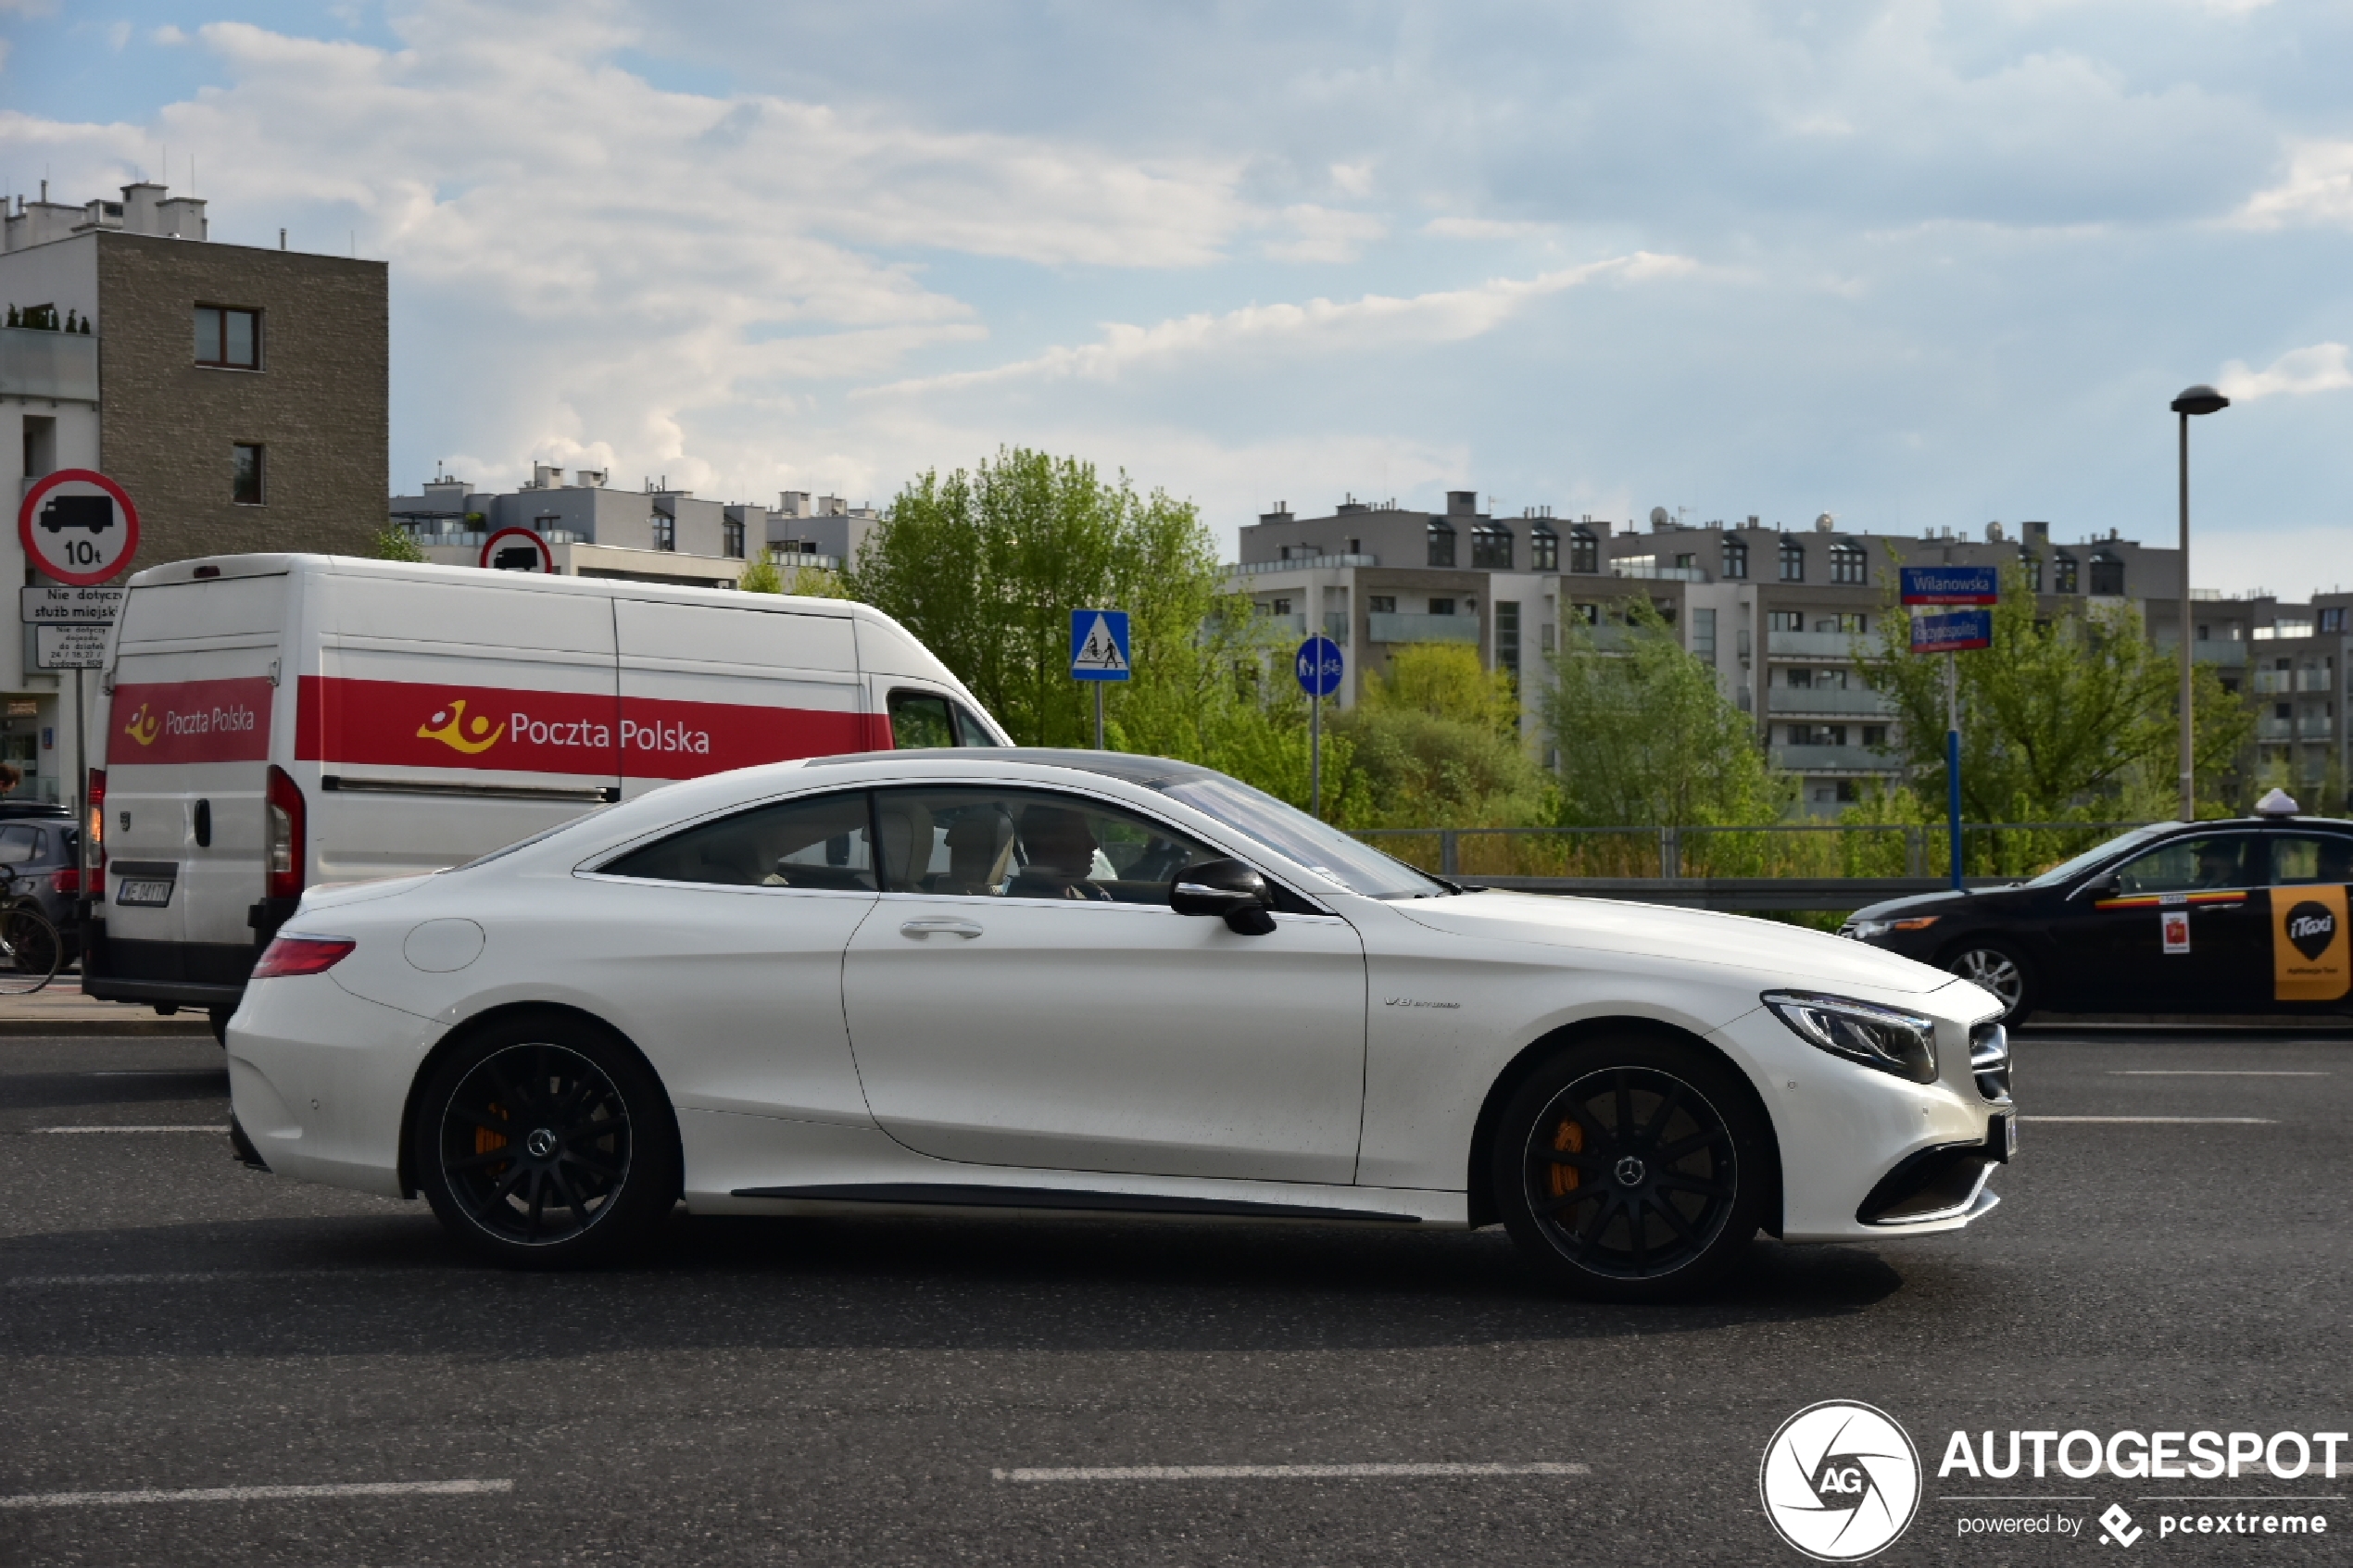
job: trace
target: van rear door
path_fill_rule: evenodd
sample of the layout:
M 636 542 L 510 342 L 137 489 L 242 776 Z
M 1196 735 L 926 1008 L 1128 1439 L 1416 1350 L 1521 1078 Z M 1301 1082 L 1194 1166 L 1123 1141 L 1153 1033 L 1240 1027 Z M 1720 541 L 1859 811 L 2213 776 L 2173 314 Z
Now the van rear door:
M 619 734 L 623 787 L 632 796 L 670 781 L 768 762 L 887 747 L 887 720 L 866 711 L 850 618 L 847 615 L 620 598 L 613 604 L 620 647 L 621 713 Z
M 296 752 L 308 805 L 313 877 L 325 882 L 368 880 L 422 872 L 456 864 L 573 817 L 619 793 L 614 628 L 610 603 L 600 595 L 547 592 L 444 575 L 338 574 L 319 579 L 321 633 L 315 669 L 305 669 Z
M 116 645 L 106 744 L 108 878 L 107 915 L 109 972 L 126 980 L 241 986 L 251 966 L 254 936 L 247 915 L 263 895 L 264 794 L 290 578 L 275 573 L 132 587 L 126 598 Z

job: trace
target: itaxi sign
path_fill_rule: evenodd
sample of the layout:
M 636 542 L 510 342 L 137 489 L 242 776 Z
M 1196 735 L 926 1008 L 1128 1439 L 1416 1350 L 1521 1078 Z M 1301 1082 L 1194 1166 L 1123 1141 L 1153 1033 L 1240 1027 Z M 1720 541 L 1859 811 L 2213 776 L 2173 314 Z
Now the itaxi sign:
M 741 766 L 891 746 L 887 719 L 851 712 L 685 701 L 638 696 L 437 685 L 304 676 L 297 690 L 295 755 L 297 760 L 409 770 L 452 769 L 582 776 L 685 779 Z M 258 761 L 267 759 L 273 685 L 265 678 L 117 686 L 109 764 Z

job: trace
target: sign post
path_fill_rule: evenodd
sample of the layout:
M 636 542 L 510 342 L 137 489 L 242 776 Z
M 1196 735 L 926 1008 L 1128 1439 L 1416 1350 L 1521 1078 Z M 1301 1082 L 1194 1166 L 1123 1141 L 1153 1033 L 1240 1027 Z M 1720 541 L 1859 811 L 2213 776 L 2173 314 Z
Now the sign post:
M 1957 652 L 1991 646 L 1993 612 L 1987 608 L 1955 608 L 1950 607 L 1987 607 L 1999 602 L 1998 569 L 1991 566 L 1902 568 L 1901 575 L 1902 602 L 1907 607 L 1943 607 L 1944 612 L 1911 616 L 1911 650 L 1916 654 L 1943 652 L 1947 656 L 1945 688 L 1948 726 L 1945 740 L 1950 874 L 1953 889 L 1964 888 L 1964 853 L 1961 820 L 1960 743 L 1957 701 Z
M 1095 750 L 1104 749 L 1103 682 L 1127 682 L 1131 673 L 1129 656 L 1129 617 L 1126 611 L 1088 608 L 1071 611 L 1071 677 L 1094 684 Z
M 127 571 L 136 553 L 140 533 L 137 510 L 121 485 L 94 470 L 66 468 L 44 476 L 28 489 L 19 507 L 18 528 L 27 562 L 65 589 L 26 588 L 22 601 L 22 619 L 32 627 L 36 668 L 71 671 L 74 704 L 74 764 L 69 804 L 78 821 L 82 818 L 87 782 L 83 670 L 102 666 L 107 631 L 121 600 L 122 590 L 102 590 L 107 597 L 82 601 L 71 590 L 89 591 Z M 65 595 L 62 605 L 51 596 Z
M 1344 672 L 1344 657 L 1339 646 L 1326 636 L 1310 636 L 1298 649 L 1295 658 L 1295 676 L 1311 701 L 1311 814 L 1320 818 L 1320 714 L 1322 700 L 1339 688 Z

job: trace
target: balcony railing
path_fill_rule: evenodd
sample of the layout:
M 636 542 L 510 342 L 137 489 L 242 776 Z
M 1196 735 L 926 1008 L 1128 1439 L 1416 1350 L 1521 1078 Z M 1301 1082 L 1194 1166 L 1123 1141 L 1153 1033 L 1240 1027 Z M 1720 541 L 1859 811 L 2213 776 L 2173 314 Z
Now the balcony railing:
M 2300 738 L 2308 740 L 2325 740 L 2333 737 L 2335 728 L 2335 721 L 2328 714 L 2307 714 L 2300 716 L 2297 726 Z
M 1801 773 L 1867 772 L 1894 772 L 1901 766 L 1897 759 L 1873 748 L 1861 746 L 1797 745 L 1771 746 L 1771 758 L 1775 765 L 1788 771 Z
M 1611 576 L 1623 579 L 1657 580 L 1705 583 L 1711 580 L 1708 572 L 1703 568 L 1667 565 L 1663 567 L 1649 558 L 1627 558 L 1610 562 Z
M 1256 562 L 1229 563 L 1226 569 L 1228 575 L 1255 575 L 1295 571 L 1376 567 L 1380 563 L 1377 555 L 1357 553 L 1328 555 Z
M 2258 670 L 2253 672 L 2253 690 L 2259 694 L 2268 695 L 2298 692 L 2309 693 L 2326 692 L 2332 690 L 2334 671 L 2328 669 L 2288 670 Z
M 1893 701 L 1881 694 L 1866 688 L 1793 687 L 1774 686 L 1768 689 L 1768 711 L 1773 714 L 1884 717 L 1895 712 Z
M 1367 637 L 1369 642 L 1380 644 L 1465 643 L 1476 645 L 1480 639 L 1477 616 L 1378 612 L 1368 615 Z
M 1851 659 L 1857 643 L 1869 651 L 1876 648 L 1876 638 L 1867 633 L 1838 632 L 1794 632 L 1780 631 L 1768 633 L 1767 649 L 1768 657 Z
M 0 395 L 63 401 L 96 403 L 99 396 L 97 336 L 43 329 L 0 328 Z
M 2237 639 L 2213 638 L 2193 640 L 2193 659 L 2196 663 L 2234 668 L 2244 666 L 2248 662 L 2247 643 Z M 2177 657 L 2178 639 L 2170 634 L 2155 638 L 2156 646 L 2166 655 Z

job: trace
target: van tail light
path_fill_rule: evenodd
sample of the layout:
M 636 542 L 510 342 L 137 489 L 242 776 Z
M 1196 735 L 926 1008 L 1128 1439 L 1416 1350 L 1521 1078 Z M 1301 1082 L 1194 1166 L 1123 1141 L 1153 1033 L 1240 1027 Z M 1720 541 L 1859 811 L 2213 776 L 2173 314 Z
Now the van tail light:
M 266 894 L 271 897 L 298 898 L 303 890 L 306 841 L 306 806 L 300 790 L 283 770 L 273 765 L 268 770 L 266 796 Z
M 280 935 L 272 939 L 251 973 L 251 980 L 315 974 L 328 970 L 356 948 L 356 940 L 337 937 Z
M 106 864 L 105 835 L 105 807 L 107 788 L 107 770 L 93 768 L 87 773 L 87 817 L 85 865 L 91 873 L 94 896 L 104 888 L 104 872 Z
M 80 867 L 67 867 L 55 872 L 50 880 L 52 891 L 60 895 L 80 895 L 82 874 Z

